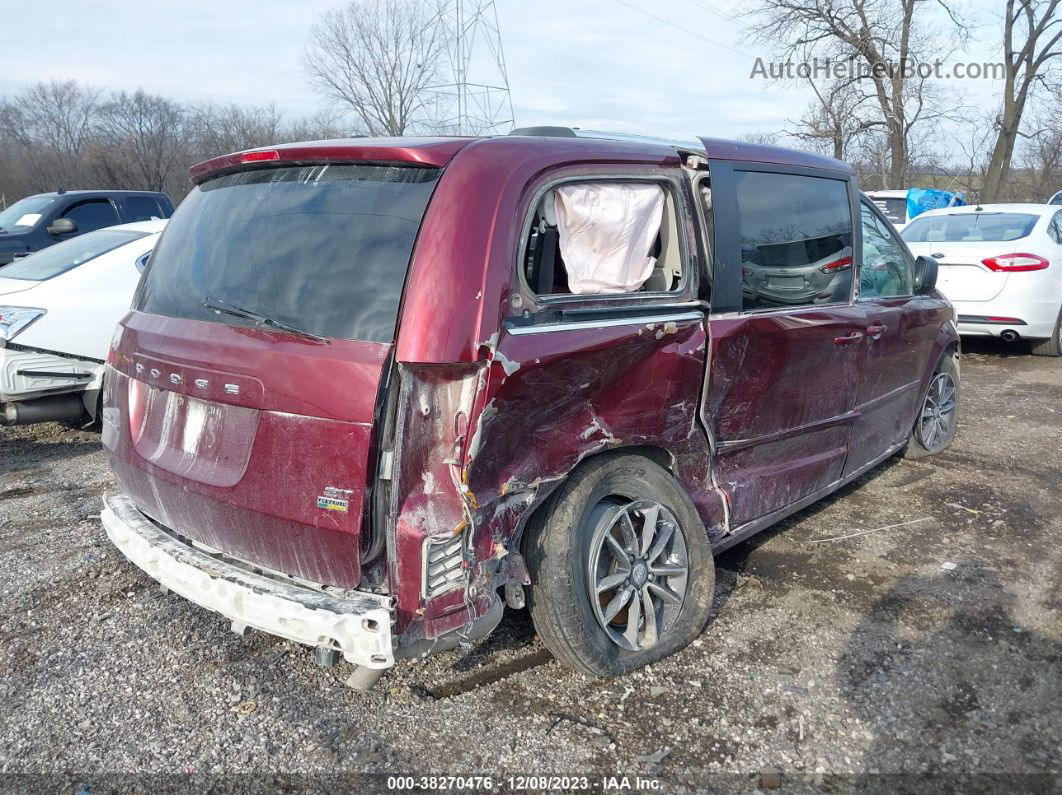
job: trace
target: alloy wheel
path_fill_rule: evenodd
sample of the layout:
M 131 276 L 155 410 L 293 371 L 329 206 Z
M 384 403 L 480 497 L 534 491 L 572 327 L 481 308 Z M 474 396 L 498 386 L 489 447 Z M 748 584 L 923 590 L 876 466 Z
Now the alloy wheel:
M 599 624 L 613 643 L 630 652 L 652 648 L 676 622 L 684 602 L 689 574 L 689 561 L 686 542 L 681 526 L 671 511 L 659 503 L 641 500 L 617 504 L 615 499 L 601 501 L 590 513 L 590 521 L 595 529 L 591 538 L 587 580 L 590 601 Z
M 930 453 L 938 452 L 944 448 L 954 432 L 956 426 L 957 390 L 954 379 L 949 372 L 939 372 L 934 377 L 929 387 L 922 409 L 918 424 L 918 437 L 923 447 Z

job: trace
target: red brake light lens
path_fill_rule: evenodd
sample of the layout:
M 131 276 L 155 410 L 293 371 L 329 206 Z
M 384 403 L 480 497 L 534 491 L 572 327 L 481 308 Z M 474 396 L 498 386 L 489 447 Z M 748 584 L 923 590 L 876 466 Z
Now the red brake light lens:
M 1043 270 L 1049 266 L 1049 261 L 1040 256 L 1028 253 L 1015 253 L 983 259 L 982 263 L 991 270 L 997 272 L 1021 272 Z
M 831 273 L 840 271 L 852 267 L 853 261 L 851 256 L 845 256 L 824 265 L 820 267 L 820 271 L 824 273 Z
M 280 156 L 278 150 L 267 150 L 265 151 L 257 151 L 247 152 L 240 155 L 240 163 L 247 163 L 279 160 Z

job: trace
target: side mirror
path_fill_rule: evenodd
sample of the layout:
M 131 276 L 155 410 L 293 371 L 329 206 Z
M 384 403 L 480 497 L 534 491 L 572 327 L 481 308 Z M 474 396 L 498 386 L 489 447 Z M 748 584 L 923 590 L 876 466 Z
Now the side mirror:
M 914 273 L 914 292 L 917 296 L 931 293 L 935 288 L 938 275 L 938 263 L 936 259 L 930 256 L 921 255 L 916 258 Z
M 78 229 L 76 222 L 69 218 L 58 218 L 47 227 L 47 231 L 53 236 L 57 236 L 76 233 Z

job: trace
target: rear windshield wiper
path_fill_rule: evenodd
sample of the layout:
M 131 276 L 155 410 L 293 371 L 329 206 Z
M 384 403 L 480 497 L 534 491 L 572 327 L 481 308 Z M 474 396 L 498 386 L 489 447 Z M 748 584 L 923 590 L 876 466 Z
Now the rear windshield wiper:
M 208 297 L 201 302 L 203 307 L 222 313 L 250 320 L 261 326 L 269 326 L 296 334 L 326 344 L 330 343 L 329 338 L 298 328 L 266 316 L 221 300 Z

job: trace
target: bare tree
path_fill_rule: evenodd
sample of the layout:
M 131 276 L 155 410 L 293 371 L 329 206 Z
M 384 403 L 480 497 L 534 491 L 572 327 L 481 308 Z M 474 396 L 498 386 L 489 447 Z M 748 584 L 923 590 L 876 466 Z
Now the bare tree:
M 887 146 L 888 162 L 884 180 L 892 187 L 903 187 L 909 164 L 908 140 L 914 127 L 938 120 L 954 109 L 941 107 L 941 97 L 932 90 L 931 74 L 911 68 L 927 54 L 940 51 L 940 37 L 928 32 L 925 25 L 918 24 L 921 10 L 933 3 L 944 9 L 962 39 L 968 33 L 965 25 L 942 0 L 853 0 L 839 3 L 834 0 L 756 0 L 752 7 L 756 19 L 748 29 L 753 40 L 781 45 L 784 54 L 791 58 L 851 63 L 860 80 L 851 84 L 875 104 Z M 821 93 L 816 105 L 821 111 Z
M 315 115 L 294 119 L 283 127 L 281 141 L 305 141 L 324 140 L 342 138 L 360 134 L 351 130 L 332 114 L 324 112 L 320 112 Z
M 1061 0 L 1006 0 L 1003 41 L 1005 74 L 1002 106 L 995 125 L 998 132 L 987 171 L 982 195 L 985 201 L 993 201 L 1000 197 L 1010 173 L 1016 142 L 1021 132 L 1022 117 L 1028 100 L 1035 87 L 1046 83 L 1045 73 L 1051 59 L 1062 55 L 1062 18 L 1056 16 Z
M 1028 130 L 1023 136 L 1023 145 L 1018 156 L 1020 178 L 1009 180 L 1017 189 L 1016 199 L 1035 202 L 1044 202 L 1062 187 L 1062 118 L 1058 110 L 1062 97 L 1055 93 L 1052 103 L 1037 106 L 1027 124 Z
M 13 144 L 22 159 L 28 183 L 53 190 L 60 186 L 73 184 L 85 178 L 85 155 L 98 132 L 101 90 L 80 85 L 75 80 L 53 81 L 35 84 L 4 103 L 0 115 L 4 135 Z
M 435 3 L 421 0 L 354 0 L 345 9 L 328 11 L 313 29 L 304 60 L 312 82 L 322 95 L 352 114 L 368 135 L 404 135 L 429 120 L 427 108 L 438 80 L 441 62 L 446 51 L 447 32 Z
M 273 104 L 262 106 L 243 106 L 231 104 L 226 106 L 210 105 L 198 105 L 190 111 L 192 124 L 195 132 L 195 156 L 204 159 L 245 149 L 277 143 L 281 140 L 282 117 Z
M 111 93 L 106 100 L 100 89 L 87 89 L 70 80 L 34 85 L 8 98 L 0 97 L 0 203 L 9 203 L 28 194 L 66 188 L 110 188 L 163 190 L 179 201 L 189 190 L 188 170 L 193 164 L 212 157 L 249 148 L 292 141 L 336 138 L 352 134 L 348 125 L 325 113 L 286 121 L 274 106 L 190 105 L 142 91 Z
M 738 134 L 737 139 L 744 142 L 756 144 L 771 145 L 777 145 L 779 136 L 778 133 L 772 132 L 757 131 Z
M 99 132 L 90 158 L 105 183 L 128 188 L 159 191 L 172 189 L 176 176 L 182 183 L 192 134 L 185 109 L 176 102 L 161 96 L 147 94 L 141 89 L 131 94 L 120 92 L 112 94 L 110 100 L 100 107 Z
M 884 121 L 868 112 L 869 96 L 861 90 L 855 80 L 848 78 L 834 80 L 821 86 L 813 78 L 806 81 L 815 95 L 815 100 L 801 119 L 786 134 L 808 145 L 814 150 L 841 160 L 849 159 L 854 144 L 865 137 L 867 132 L 884 126 Z
M 954 179 L 957 185 L 965 190 L 968 202 L 980 198 L 988 165 L 988 155 L 994 130 L 991 119 L 982 118 L 980 121 L 971 119 L 971 123 L 966 129 L 965 137 L 958 135 L 954 139 L 957 147 L 961 153 L 961 157 L 955 167 L 947 169 Z

